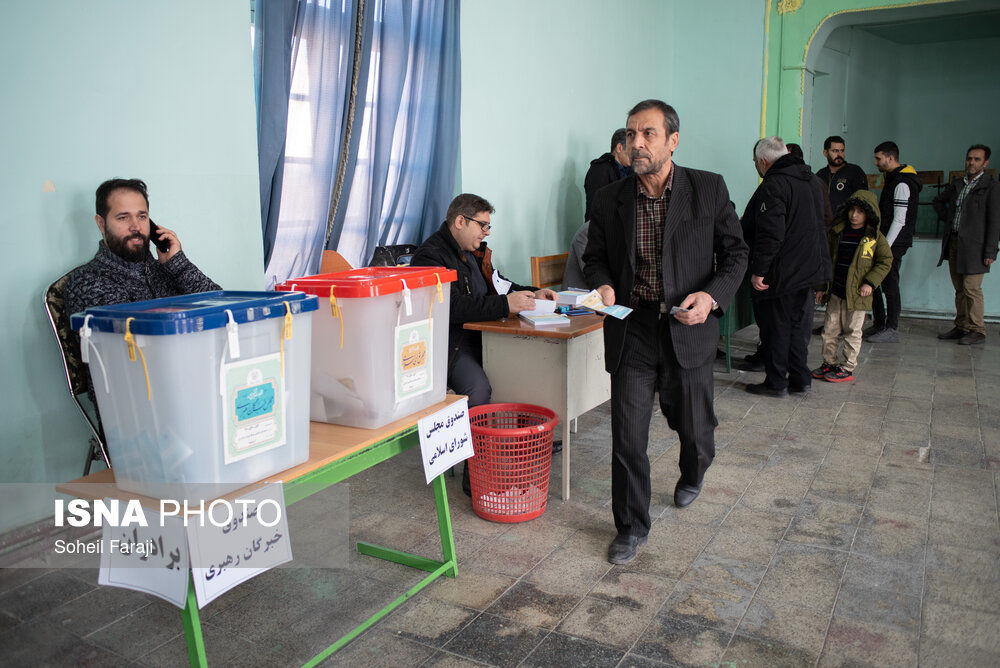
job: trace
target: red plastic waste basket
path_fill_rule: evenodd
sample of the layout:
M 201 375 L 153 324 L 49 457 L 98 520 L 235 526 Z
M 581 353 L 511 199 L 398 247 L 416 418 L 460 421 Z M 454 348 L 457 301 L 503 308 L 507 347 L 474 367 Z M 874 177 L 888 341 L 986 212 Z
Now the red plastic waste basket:
M 469 410 L 475 457 L 468 459 L 474 513 L 485 519 L 507 523 L 527 521 L 544 513 L 547 499 L 554 428 L 558 420 L 554 412 L 541 406 L 511 403 L 480 405 Z

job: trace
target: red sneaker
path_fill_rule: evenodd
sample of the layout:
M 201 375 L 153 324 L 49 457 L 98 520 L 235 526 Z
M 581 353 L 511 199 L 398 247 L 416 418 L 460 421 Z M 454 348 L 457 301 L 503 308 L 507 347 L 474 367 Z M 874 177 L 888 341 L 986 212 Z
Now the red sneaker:
M 833 365 L 823 362 L 821 366 L 811 372 L 812 377 L 816 379 L 825 379 L 826 375 L 833 370 L 837 368 Z
M 833 368 L 825 374 L 824 379 L 830 382 L 836 382 L 834 383 L 853 381 L 854 377 L 852 372 L 846 370 L 838 366 Z

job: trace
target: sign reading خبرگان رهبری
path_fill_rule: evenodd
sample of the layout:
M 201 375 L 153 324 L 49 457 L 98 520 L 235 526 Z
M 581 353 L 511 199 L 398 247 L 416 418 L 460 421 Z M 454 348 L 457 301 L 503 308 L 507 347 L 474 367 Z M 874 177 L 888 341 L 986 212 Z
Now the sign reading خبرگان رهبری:
M 425 479 L 428 484 L 436 477 L 452 466 L 474 455 L 471 427 L 468 412 L 468 399 L 464 398 L 418 421 L 418 429 Z

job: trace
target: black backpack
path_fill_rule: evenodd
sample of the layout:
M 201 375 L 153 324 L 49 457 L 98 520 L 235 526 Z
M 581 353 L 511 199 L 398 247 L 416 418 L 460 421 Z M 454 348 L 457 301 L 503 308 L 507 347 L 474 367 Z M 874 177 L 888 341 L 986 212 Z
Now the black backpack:
M 398 244 L 400 245 L 377 246 L 371 260 L 368 266 L 402 266 L 409 265 L 413 255 L 419 246 L 412 244 Z

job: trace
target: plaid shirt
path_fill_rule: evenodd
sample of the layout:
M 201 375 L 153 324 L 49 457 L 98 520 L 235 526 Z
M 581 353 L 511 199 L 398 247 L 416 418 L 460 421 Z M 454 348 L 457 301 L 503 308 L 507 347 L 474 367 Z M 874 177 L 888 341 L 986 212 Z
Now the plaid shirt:
M 952 232 L 957 233 L 959 229 L 962 210 L 964 200 L 968 194 L 975 186 L 983 172 L 980 172 L 977 176 L 970 181 L 967 176 L 963 179 L 966 184 L 956 197 L 955 210 L 952 226 Z
M 663 193 L 658 197 L 647 195 L 641 181 L 637 179 L 638 191 L 636 201 L 636 271 L 632 299 L 662 302 L 664 298 L 662 283 L 662 262 L 663 232 L 670 199 L 674 172 L 672 166 Z

